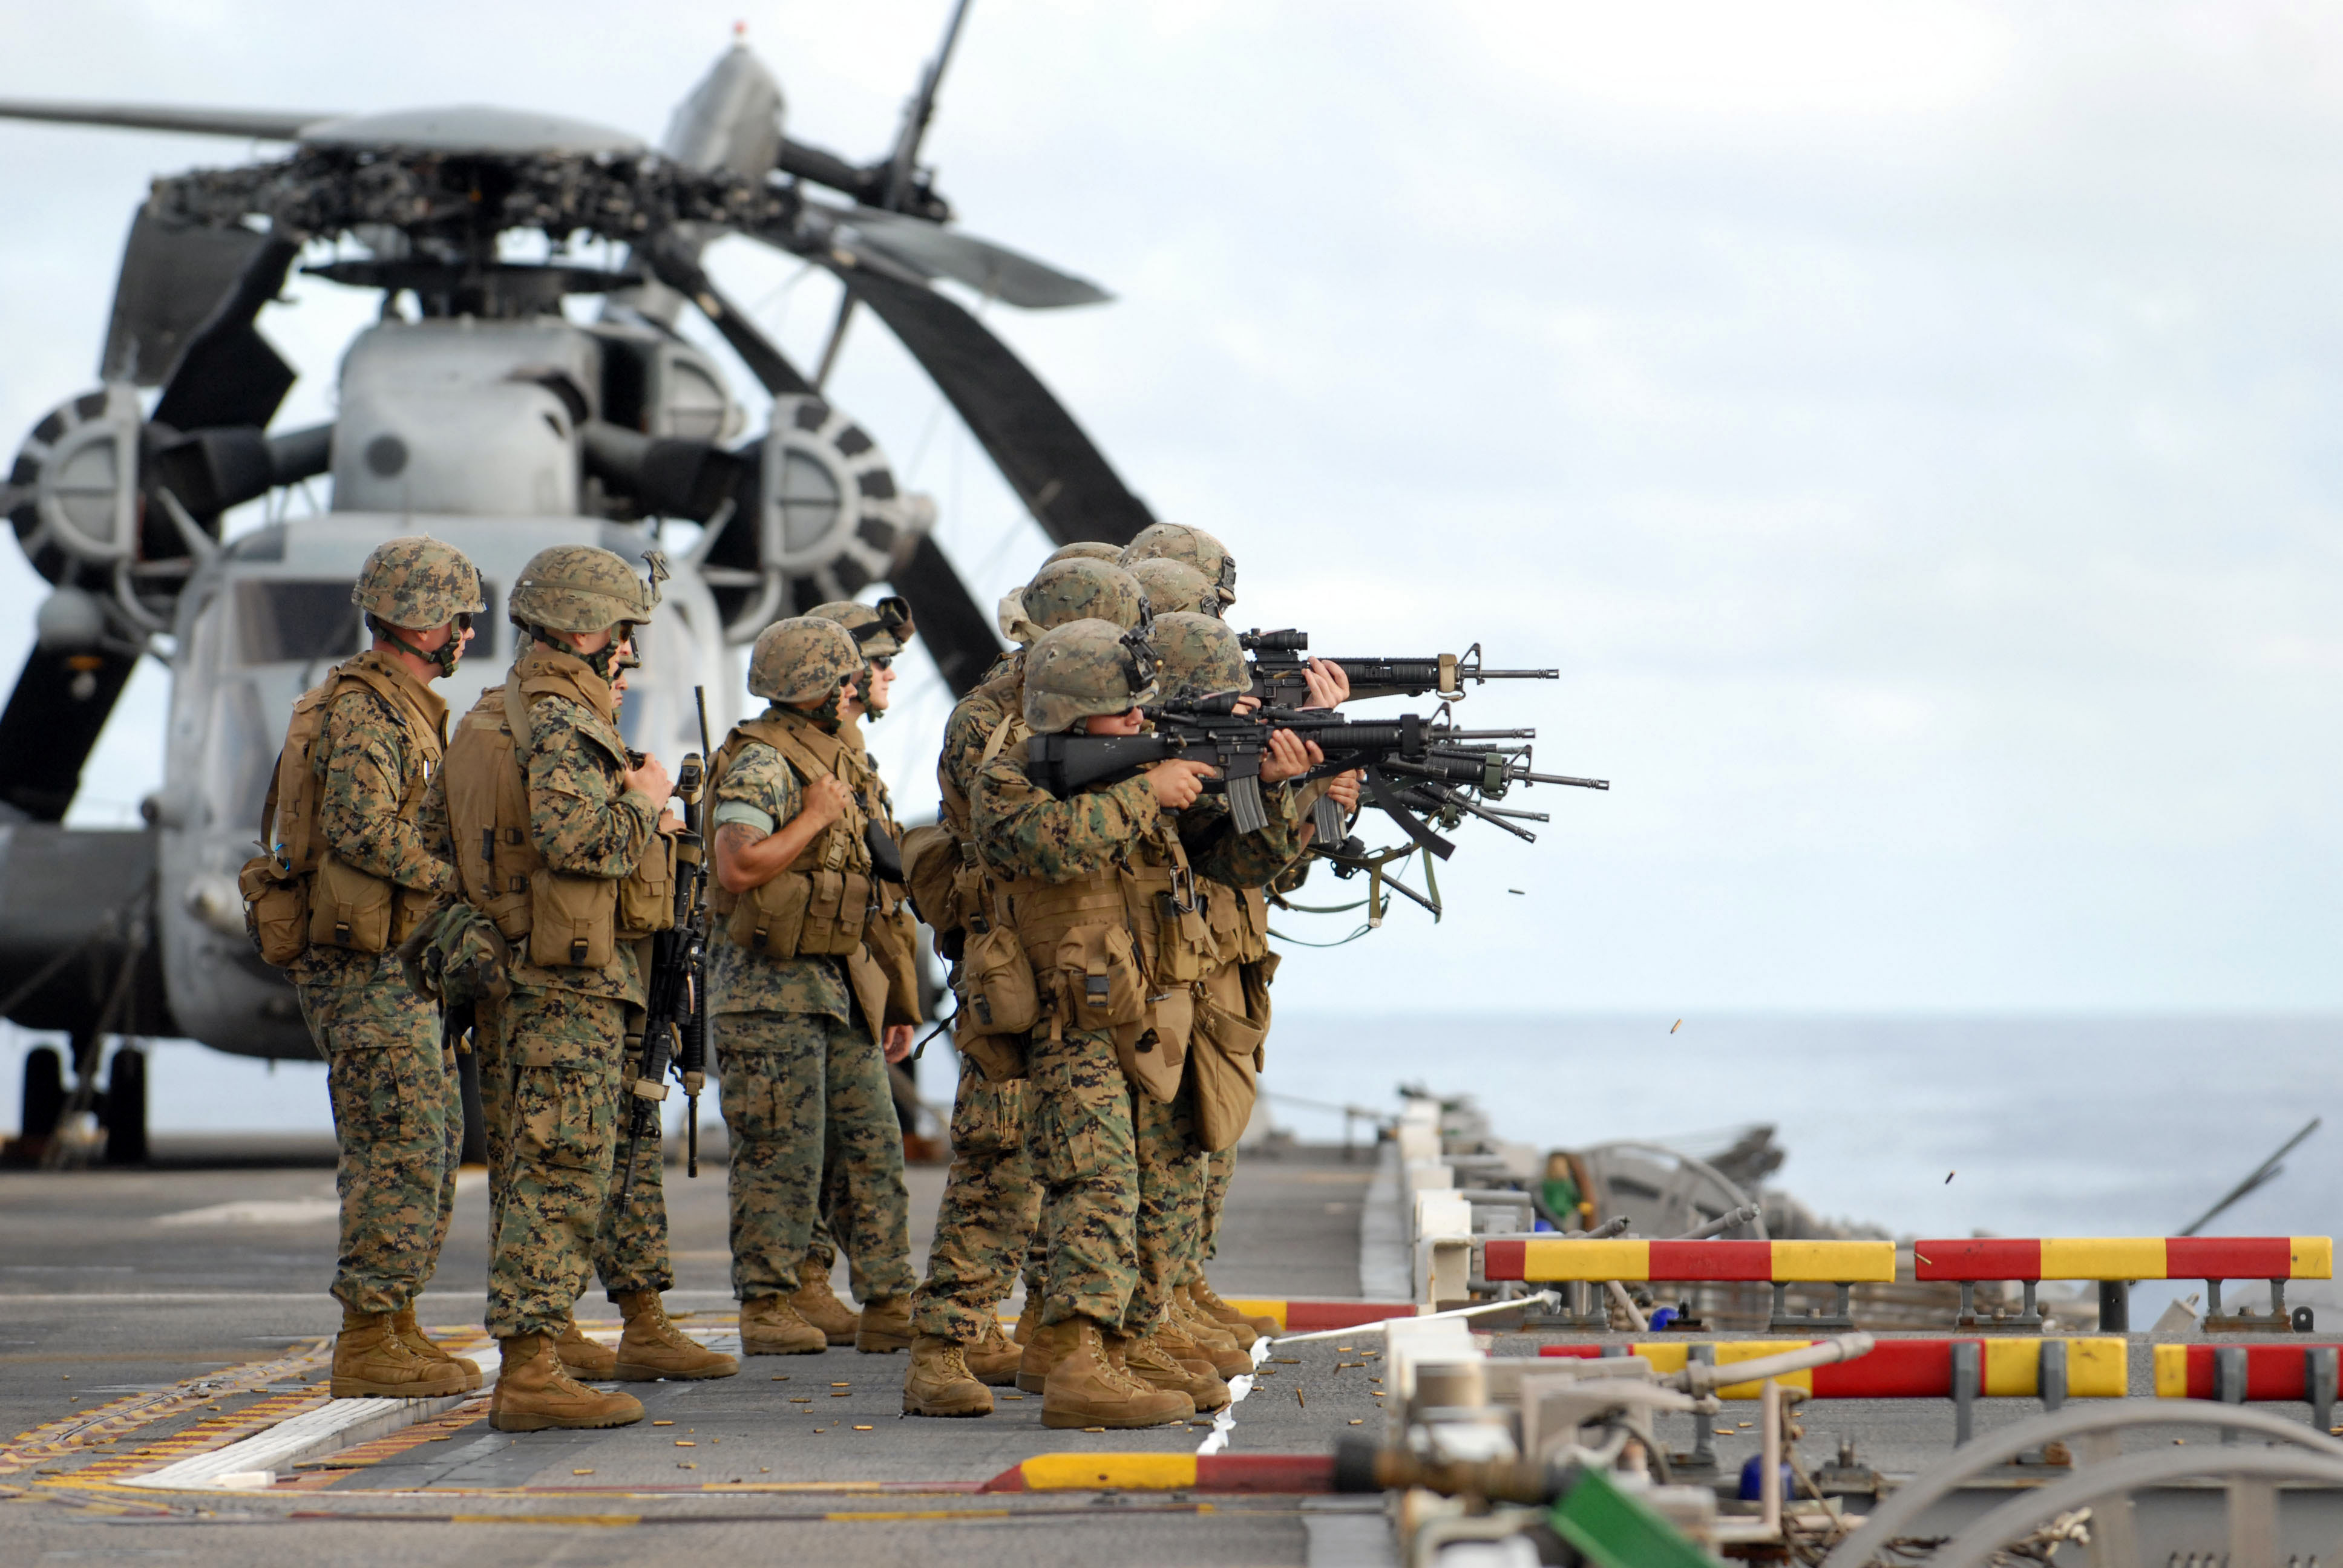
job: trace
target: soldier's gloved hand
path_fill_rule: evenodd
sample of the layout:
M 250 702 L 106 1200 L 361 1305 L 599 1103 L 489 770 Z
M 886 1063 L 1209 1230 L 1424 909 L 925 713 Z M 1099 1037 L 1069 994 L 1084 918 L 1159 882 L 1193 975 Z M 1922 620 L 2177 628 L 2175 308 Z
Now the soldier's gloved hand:
M 851 789 L 837 778 L 826 775 L 812 781 L 806 789 L 804 805 L 799 815 L 818 827 L 825 827 L 841 818 L 853 799 Z
M 1303 741 L 1292 731 L 1280 729 L 1271 733 L 1260 775 L 1262 784 L 1273 784 L 1299 776 L 1323 760 L 1322 751 L 1315 743 Z
M 672 779 L 663 765 L 654 754 L 645 758 L 641 765 L 627 772 L 623 777 L 628 788 L 646 794 L 656 803 L 664 804 L 673 793 Z
M 1185 759 L 1172 759 L 1151 764 L 1143 773 L 1161 809 L 1177 811 L 1192 805 L 1202 793 L 1203 780 L 1217 776 L 1217 769 L 1208 764 Z

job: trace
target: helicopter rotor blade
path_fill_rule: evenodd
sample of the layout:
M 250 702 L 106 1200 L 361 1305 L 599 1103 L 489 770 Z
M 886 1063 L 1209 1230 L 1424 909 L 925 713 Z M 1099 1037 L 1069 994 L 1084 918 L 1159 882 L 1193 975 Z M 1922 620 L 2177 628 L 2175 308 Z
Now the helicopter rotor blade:
M 914 216 L 870 207 L 837 209 L 809 205 L 810 209 L 828 213 L 834 226 L 859 237 L 860 248 L 873 251 L 926 277 L 947 276 L 1021 309 L 1061 308 L 1106 302 L 1113 297 L 1101 286 L 1004 246 Z
M 931 535 L 922 534 L 909 558 L 890 579 L 913 608 L 920 638 L 956 699 L 968 695 L 1003 650 L 991 623 Z
M 337 113 L 244 109 L 122 103 L 87 103 L 51 100 L 0 99 L 0 118 L 226 136 L 268 141 L 297 141 L 306 128 L 341 117 Z
M 113 647 L 67 653 L 34 647 L 0 716 L 0 799 L 36 821 L 61 821 L 76 794 L 85 764 L 137 662 L 137 654 Z
M 837 274 L 852 297 L 873 310 L 935 381 L 1044 531 L 1058 544 L 1088 538 L 1124 544 L 1155 520 L 1055 396 L 1013 352 L 965 309 L 940 293 L 829 254 L 812 257 Z

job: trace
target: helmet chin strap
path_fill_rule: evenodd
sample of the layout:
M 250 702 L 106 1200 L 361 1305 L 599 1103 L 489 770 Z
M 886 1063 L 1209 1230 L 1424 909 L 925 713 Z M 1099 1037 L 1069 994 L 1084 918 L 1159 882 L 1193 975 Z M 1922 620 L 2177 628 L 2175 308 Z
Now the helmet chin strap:
M 464 638 L 453 633 L 437 649 L 426 650 L 407 640 L 401 632 L 414 628 L 404 628 L 376 619 L 376 634 L 398 650 L 437 667 L 443 678 L 452 676 L 461 660 Z

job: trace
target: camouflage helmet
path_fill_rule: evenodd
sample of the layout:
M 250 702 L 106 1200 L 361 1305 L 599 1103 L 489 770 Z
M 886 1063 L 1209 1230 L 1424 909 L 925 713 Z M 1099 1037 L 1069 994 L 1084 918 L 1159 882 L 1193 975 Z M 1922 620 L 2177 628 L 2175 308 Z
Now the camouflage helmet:
M 1156 617 L 1148 640 L 1157 652 L 1163 702 L 1189 702 L 1247 691 L 1251 682 L 1237 632 L 1215 617 L 1184 610 Z
M 851 635 L 838 620 L 809 615 L 780 619 L 765 628 L 754 643 L 749 667 L 749 688 L 752 695 L 772 701 L 794 704 L 826 698 L 835 693 L 843 681 L 862 672 L 865 661 Z
M 1168 558 L 1154 558 L 1138 562 L 1126 569 L 1144 590 L 1151 611 L 1158 616 L 1177 612 L 1189 612 L 1218 617 L 1222 603 L 1219 594 L 1199 571 L 1184 562 Z
M 1147 606 L 1145 593 L 1127 571 L 1107 562 L 1078 558 L 1046 564 L 1026 587 L 1004 597 L 1000 606 L 1000 625 L 1004 635 L 1020 645 L 1032 645 L 1045 631 L 1080 619 L 1107 619 L 1123 629 L 1141 629 Z
M 575 633 L 592 633 L 619 625 L 647 621 L 659 600 L 658 582 L 666 575 L 664 562 L 652 553 L 652 580 L 647 584 L 619 555 L 598 547 L 567 545 L 542 549 L 526 564 L 508 599 L 508 617 L 518 626 Z
M 370 552 L 351 591 L 351 602 L 383 624 L 425 632 L 447 624 L 460 615 L 482 613 L 486 608 L 480 577 L 474 564 L 455 546 L 426 537 L 406 537 L 387 540 Z
M 809 617 L 835 621 L 850 631 L 866 659 L 898 655 L 916 632 L 910 606 L 901 597 L 889 596 L 871 605 L 850 600 L 824 603 L 805 613 Z
M 1152 558 L 1169 558 L 1183 562 L 1196 570 L 1217 589 L 1222 608 L 1235 601 L 1236 568 L 1232 557 L 1220 540 L 1204 530 L 1186 525 L 1158 522 L 1142 530 L 1122 552 L 1119 562 L 1127 568 L 1137 562 Z
M 1154 699 L 1158 691 L 1152 649 L 1141 635 L 1105 619 L 1085 618 L 1072 621 L 1045 632 L 1027 653 L 1023 687 L 1023 712 L 1027 724 L 1037 733 L 1054 733 L 1070 729 L 1087 717 L 1122 714 L 1133 707 Z
M 1044 566 L 1069 559 L 1081 558 L 1095 559 L 1111 564 L 1118 564 L 1122 551 L 1121 547 L 1101 541 L 1081 540 L 1061 546 L 1044 559 Z

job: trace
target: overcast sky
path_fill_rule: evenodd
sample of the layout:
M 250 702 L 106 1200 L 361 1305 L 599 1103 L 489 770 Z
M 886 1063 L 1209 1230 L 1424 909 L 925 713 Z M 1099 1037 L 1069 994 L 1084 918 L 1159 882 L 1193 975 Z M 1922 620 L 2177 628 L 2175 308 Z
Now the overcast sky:
M 1307 627 L 1322 652 L 1428 654 L 1481 639 L 1493 663 L 1558 665 L 1561 682 L 1474 695 L 1464 719 L 1539 727 L 1541 767 L 1613 779 L 1611 794 L 1535 790 L 1555 819 L 1533 847 L 1475 826 L 1442 879 L 1452 913 L 1436 930 L 1414 912 L 1339 952 L 1293 952 L 1278 987 L 1288 1004 L 1478 1009 L 2314 1009 L 2343 1003 L 2331 915 L 2338 868 L 2338 363 L 2343 363 L 2343 20 L 2293 5 L 1156 5 L 978 0 L 927 149 L 966 226 L 1101 281 L 1115 303 L 1057 315 L 990 314 L 1160 515 L 1214 528 L 1242 564 L 1238 624 Z M 942 0 L 832 5 L 197 4 L 83 4 L 0 12 L 0 94 L 359 110 L 475 100 L 581 115 L 654 137 L 741 17 L 788 94 L 789 133 L 862 158 L 878 154 L 942 21 Z M 120 132 L 0 126 L 0 441 L 91 385 L 122 236 L 151 175 L 247 156 L 244 145 Z M 941 508 L 941 536 L 988 604 L 1047 548 L 913 365 L 865 317 L 832 389 Z M 285 422 L 327 415 L 336 357 L 372 301 L 313 281 L 262 324 L 303 372 Z M 99 748 L 79 819 L 120 820 L 157 780 L 163 674 L 148 669 Z M 817 351 L 833 286 L 732 243 L 715 270 L 801 358 Z M 924 804 L 942 707 L 930 676 L 880 735 L 902 797 Z M 0 667 L 19 660 L 42 586 L 12 551 L 0 565 Z M 1341 936 L 1347 919 L 1285 917 L 1296 935 Z

